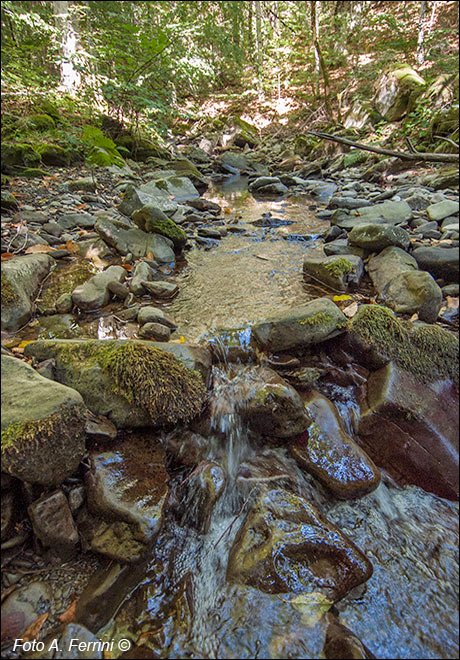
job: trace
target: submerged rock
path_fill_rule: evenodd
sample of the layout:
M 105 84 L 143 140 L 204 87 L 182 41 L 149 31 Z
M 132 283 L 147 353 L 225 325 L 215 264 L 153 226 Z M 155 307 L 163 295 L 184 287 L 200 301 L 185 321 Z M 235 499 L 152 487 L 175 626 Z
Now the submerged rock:
M 363 553 L 336 527 L 327 521 L 312 504 L 292 493 L 281 489 L 274 489 L 262 494 L 247 516 L 236 537 L 230 552 L 226 578 L 234 582 L 243 583 L 268 593 L 281 593 L 292 592 L 298 594 L 318 592 L 335 601 L 344 597 L 350 590 L 369 579 L 372 574 L 372 565 Z
M 94 413 L 105 415 L 118 427 L 160 426 L 189 421 L 199 413 L 206 398 L 206 390 L 200 375 L 188 369 L 174 357 L 150 342 L 131 340 L 52 340 L 32 342 L 26 346 L 28 355 L 40 360 L 52 357 L 56 360 L 56 379 L 80 392 L 87 405 Z M 162 349 L 169 344 L 160 344 Z
M 343 333 L 347 324 L 347 319 L 338 306 L 328 298 L 319 298 L 303 305 L 282 311 L 253 326 L 252 333 L 257 343 L 262 349 L 274 352 L 297 348 L 321 342 Z
M 367 396 L 361 405 L 361 415 L 359 430 L 361 441 L 366 450 L 378 465 L 386 469 L 399 483 L 417 485 L 428 491 L 449 499 L 458 499 L 459 492 L 458 471 L 458 404 L 457 391 L 453 384 L 446 381 L 439 381 L 425 385 L 393 363 L 369 375 Z
M 47 487 L 58 485 L 77 469 L 85 451 L 85 422 L 86 410 L 81 395 L 75 390 L 40 376 L 31 366 L 16 358 L 2 355 L 2 470 L 27 482 L 40 484 Z
M 321 481 L 335 496 L 344 499 L 360 497 L 376 489 L 380 482 L 380 473 L 372 461 L 353 439 L 346 434 L 341 423 L 338 412 L 332 402 L 318 392 L 312 391 L 305 400 L 306 410 L 311 422 L 306 432 L 293 440 L 290 445 L 290 451 L 299 465 Z

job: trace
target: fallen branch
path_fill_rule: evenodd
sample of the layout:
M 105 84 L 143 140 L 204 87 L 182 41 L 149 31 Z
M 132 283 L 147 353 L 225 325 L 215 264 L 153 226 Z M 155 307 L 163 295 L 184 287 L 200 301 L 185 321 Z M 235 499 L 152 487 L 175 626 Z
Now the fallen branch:
M 342 137 L 336 136 L 326 133 L 309 130 L 307 133 L 316 137 L 336 142 L 354 147 L 358 149 L 399 158 L 404 160 L 417 161 L 423 161 L 442 162 L 455 163 L 459 162 L 459 154 L 447 154 L 412 152 L 401 152 L 356 142 Z

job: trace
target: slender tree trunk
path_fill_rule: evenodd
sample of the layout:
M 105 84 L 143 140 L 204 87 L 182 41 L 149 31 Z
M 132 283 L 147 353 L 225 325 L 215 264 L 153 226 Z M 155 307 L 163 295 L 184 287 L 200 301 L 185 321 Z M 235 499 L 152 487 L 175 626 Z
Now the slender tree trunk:
M 61 77 L 61 85 L 65 90 L 70 92 L 75 90 L 80 86 L 81 80 L 80 74 L 74 67 L 74 58 L 77 53 L 77 33 L 72 23 L 70 12 L 70 8 L 71 2 L 64 0 L 53 0 L 53 9 L 55 17 L 55 24 L 58 29 L 61 42 L 61 63 L 60 67 Z
M 327 70 L 320 46 L 318 32 L 319 32 L 317 16 L 317 0 L 313 0 L 311 3 L 311 26 L 313 38 L 313 42 L 315 51 L 315 58 L 319 65 L 319 70 L 317 74 L 319 80 L 319 72 L 322 75 L 324 88 L 324 100 L 327 113 L 331 119 L 332 115 L 330 104 L 329 91 L 329 78 Z
M 262 13 L 261 0 L 255 0 L 254 4 L 255 6 L 256 28 L 256 58 L 257 80 L 258 89 L 259 97 L 263 97 L 262 76 L 263 52 L 262 50 L 263 46 L 262 41 Z
M 425 58 L 425 46 L 424 42 L 425 30 L 425 19 L 427 4 L 426 0 L 422 0 L 420 3 L 420 12 L 418 30 L 418 39 L 417 44 L 416 63 L 419 65 L 423 65 Z

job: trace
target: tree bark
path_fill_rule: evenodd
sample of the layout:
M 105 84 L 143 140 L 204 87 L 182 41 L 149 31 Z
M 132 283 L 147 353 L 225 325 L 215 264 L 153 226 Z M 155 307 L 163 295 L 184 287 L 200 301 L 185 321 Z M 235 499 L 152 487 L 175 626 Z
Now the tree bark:
M 78 44 L 77 32 L 72 23 L 70 12 L 70 8 L 71 2 L 64 0 L 53 0 L 53 10 L 55 17 L 55 23 L 58 30 L 61 43 L 61 61 L 60 65 L 61 85 L 65 90 L 70 92 L 74 91 L 80 86 L 81 80 L 80 73 L 75 69 L 73 61 L 77 52 L 77 42 Z
M 330 104 L 329 91 L 329 79 L 327 70 L 321 49 L 318 34 L 319 30 L 318 26 L 317 1 L 313 0 L 311 3 L 311 25 L 313 40 L 315 51 L 315 57 L 318 67 L 317 74 L 319 80 L 319 72 L 322 75 L 324 88 L 324 100 L 327 113 L 331 119 L 332 115 Z
M 459 161 L 459 154 L 451 154 L 423 153 L 414 151 L 410 152 L 401 152 L 352 141 L 346 138 L 341 137 L 322 132 L 312 131 L 305 131 L 309 134 L 324 139 L 348 145 L 363 150 L 399 158 L 404 160 L 417 161 L 446 162 L 451 163 L 455 163 Z
M 255 6 L 256 28 L 256 58 L 257 80 L 258 89 L 259 97 L 263 97 L 262 76 L 262 70 L 263 56 L 262 47 L 263 49 L 262 40 L 262 21 L 261 0 L 255 0 L 254 4 Z
M 420 4 L 420 12 L 418 30 L 418 36 L 416 58 L 416 63 L 419 65 L 423 65 L 425 58 L 425 47 L 424 43 L 425 27 L 425 22 L 426 8 L 427 4 L 426 0 L 422 0 Z

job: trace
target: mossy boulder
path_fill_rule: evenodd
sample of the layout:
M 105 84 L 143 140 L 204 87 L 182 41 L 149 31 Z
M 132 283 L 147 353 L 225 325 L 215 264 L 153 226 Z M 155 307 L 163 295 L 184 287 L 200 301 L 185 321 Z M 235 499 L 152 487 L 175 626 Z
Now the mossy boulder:
M 27 354 L 39 360 L 54 358 L 56 362 L 56 376 L 58 381 L 74 388 L 81 393 L 88 407 L 95 413 L 107 416 L 119 427 L 168 426 L 189 421 L 199 414 L 206 398 L 206 390 L 200 373 L 188 369 L 172 355 L 155 347 L 149 341 L 115 340 L 87 340 L 53 340 L 32 342 L 26 346 Z
M 378 369 L 392 361 L 415 376 L 419 381 L 428 383 L 438 380 L 452 380 L 457 384 L 459 380 L 459 340 L 454 334 L 440 327 L 402 321 L 388 308 L 378 305 L 361 305 L 357 313 L 351 321 L 347 340 L 353 352 L 363 364 L 372 369 Z
M 48 99 L 42 99 L 34 108 L 38 113 L 45 114 L 51 117 L 55 122 L 59 122 L 62 118 L 61 113 L 56 103 Z
M 446 188 L 454 188 L 458 189 L 459 183 L 459 168 L 445 167 L 447 168 L 442 168 L 436 172 L 422 177 L 420 181 L 421 185 L 431 187 L 437 190 L 442 190 Z
M 7 173 L 15 173 L 19 168 L 26 167 L 32 167 L 41 162 L 41 156 L 32 145 L 24 143 L 11 143 L 5 142 L 1 144 L 1 169 Z
M 40 156 L 43 163 L 47 165 L 59 167 L 65 167 L 69 165 L 71 159 L 69 151 L 58 145 L 44 143 L 46 144 L 41 144 L 36 147 L 36 151 Z
M 30 129 L 42 132 L 55 129 L 55 122 L 53 118 L 47 114 L 35 114 L 25 118 L 26 126 Z
M 20 171 L 20 176 L 24 178 L 41 178 L 45 176 L 49 176 L 50 173 L 46 171 L 39 168 L 26 168 L 26 169 L 21 172 Z
M 316 150 L 321 146 L 321 141 L 317 138 L 311 136 L 305 135 L 300 135 L 295 138 L 294 147 L 294 154 L 301 156 L 309 156 Z
M 304 260 L 303 267 L 303 274 L 305 281 L 309 281 L 320 282 L 337 290 L 344 291 L 357 288 L 361 280 L 363 273 L 363 262 L 361 258 L 352 254 L 346 255 L 334 255 L 327 257 L 308 257 Z
M 358 149 L 354 149 L 345 154 L 344 153 L 343 164 L 343 168 L 345 169 L 349 168 L 354 167 L 365 162 L 369 159 L 369 154 Z
M 373 100 L 373 104 L 376 110 L 389 122 L 397 121 L 401 119 L 414 107 L 416 99 L 423 91 L 425 87 L 425 81 L 413 68 L 406 64 L 394 64 L 381 74 L 377 80 L 375 86 L 375 95 Z
M 145 161 L 150 157 L 161 158 L 167 160 L 171 160 L 171 155 L 165 146 L 164 147 L 144 137 L 136 137 L 130 134 L 119 135 L 115 140 L 116 145 L 126 148 L 129 152 L 132 159 L 136 161 Z
M 186 177 L 190 179 L 195 186 L 201 191 L 205 190 L 208 186 L 207 180 L 190 160 L 184 158 L 176 160 L 173 160 L 168 163 L 168 167 L 176 172 L 179 177 Z
M 459 105 L 457 104 L 442 110 L 435 115 L 432 122 L 432 128 L 431 126 L 432 135 L 448 136 L 452 134 L 456 131 L 458 132 L 459 124 Z
M 47 486 L 58 485 L 76 470 L 85 452 L 85 430 L 86 410 L 81 395 L 74 390 L 41 376 L 30 366 L 17 358 L 2 355 L 1 361 L 2 371 L 2 432 L 1 436 L 2 458 L 2 470 L 22 480 Z
M 5 190 L 1 190 L 1 210 L 16 210 L 18 207 L 18 202 L 14 194 L 9 191 Z
M 141 209 L 134 211 L 131 217 L 140 229 L 148 233 L 156 233 L 164 236 L 172 241 L 176 249 L 183 249 L 187 239 L 186 233 L 164 214 L 163 212 L 152 205 L 144 205 Z
M 233 130 L 232 143 L 233 144 L 238 147 L 244 147 L 247 145 L 252 148 L 256 146 L 258 142 L 258 132 L 255 126 L 247 122 L 238 116 L 232 116 L 228 122 L 227 122 Z

